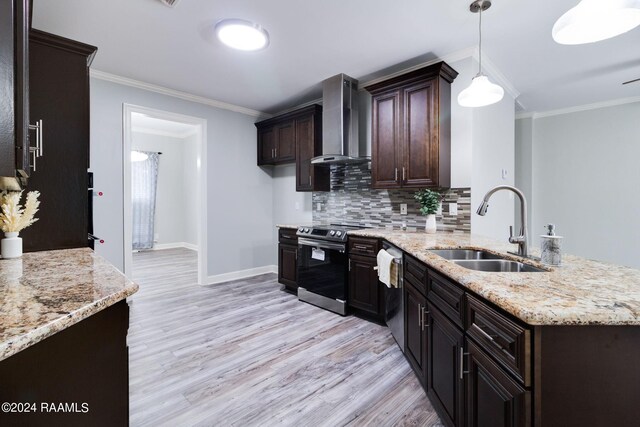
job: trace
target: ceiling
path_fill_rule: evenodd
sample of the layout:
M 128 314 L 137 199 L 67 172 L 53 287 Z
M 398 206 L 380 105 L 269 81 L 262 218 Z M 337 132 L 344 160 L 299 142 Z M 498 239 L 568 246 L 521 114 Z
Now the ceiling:
M 380 75 L 380 71 L 401 63 L 408 65 L 471 48 L 477 43 L 477 16 L 468 11 L 469 0 L 333 0 L 311 1 L 289 0 L 182 0 L 173 9 L 156 0 L 121 0 L 99 1 L 73 0 L 34 0 L 34 27 L 97 46 L 99 50 L 92 67 L 97 70 L 269 113 L 273 113 L 317 98 L 321 95 L 320 81 L 341 72 L 364 81 Z M 640 28 L 615 38 L 594 44 L 574 46 L 557 45 L 551 38 L 551 29 L 556 19 L 579 0 L 556 0 L 537 4 L 520 0 L 494 0 L 492 8 L 483 15 L 483 51 L 496 67 L 521 94 L 518 101 L 524 111 L 544 111 L 640 95 L 640 82 L 622 86 L 622 82 L 640 77 Z M 259 23 L 269 31 L 272 42 L 267 49 L 257 52 L 232 51 L 212 38 L 211 26 L 222 18 L 243 18 Z
M 148 116 L 144 114 L 135 112 L 131 114 L 131 127 L 133 132 L 167 136 L 175 138 L 184 138 L 196 134 L 199 128 L 195 125 L 184 123 L 166 120 Z

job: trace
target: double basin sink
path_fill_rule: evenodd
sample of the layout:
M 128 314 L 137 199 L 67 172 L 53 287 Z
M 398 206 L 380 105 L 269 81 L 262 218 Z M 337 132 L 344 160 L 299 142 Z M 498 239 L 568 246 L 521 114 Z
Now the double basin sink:
M 487 272 L 523 272 L 527 273 L 536 272 L 546 272 L 546 270 L 527 264 L 520 262 L 506 259 L 498 255 L 486 251 L 470 249 L 444 249 L 440 250 L 430 250 L 430 252 L 451 261 L 456 264 L 468 269 Z

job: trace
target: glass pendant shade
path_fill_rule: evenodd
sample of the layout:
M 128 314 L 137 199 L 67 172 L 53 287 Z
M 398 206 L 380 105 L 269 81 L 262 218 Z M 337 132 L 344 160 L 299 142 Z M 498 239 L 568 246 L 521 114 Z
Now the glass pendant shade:
M 490 105 L 498 102 L 504 97 L 504 89 L 498 85 L 490 82 L 487 76 L 482 74 L 480 74 L 473 78 L 471 84 L 458 95 L 458 104 L 464 107 L 480 107 Z
M 591 43 L 614 37 L 629 31 L 640 25 L 640 0 L 582 0 L 578 5 L 568 11 L 557 20 L 552 29 L 552 37 L 558 44 L 573 45 Z

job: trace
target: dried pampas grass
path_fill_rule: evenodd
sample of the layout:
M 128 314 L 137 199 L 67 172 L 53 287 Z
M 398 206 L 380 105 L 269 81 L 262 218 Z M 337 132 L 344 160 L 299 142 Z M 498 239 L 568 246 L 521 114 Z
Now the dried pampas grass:
M 5 191 L 0 194 L 0 229 L 4 232 L 19 232 L 28 227 L 38 220 L 34 217 L 38 210 L 40 203 L 38 199 L 40 194 L 37 190 L 27 193 L 24 209 L 20 204 L 20 200 L 23 192 L 9 192 Z

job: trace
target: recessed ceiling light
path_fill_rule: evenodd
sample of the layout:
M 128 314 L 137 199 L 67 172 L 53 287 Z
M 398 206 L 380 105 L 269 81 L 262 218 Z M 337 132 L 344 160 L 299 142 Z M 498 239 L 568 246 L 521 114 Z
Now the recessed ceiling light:
M 261 25 L 248 21 L 240 19 L 225 19 L 218 22 L 215 26 L 215 31 L 218 38 L 221 42 L 230 47 L 235 49 L 247 51 L 253 51 L 262 49 L 268 46 L 269 42 L 269 37 L 268 33 Z

